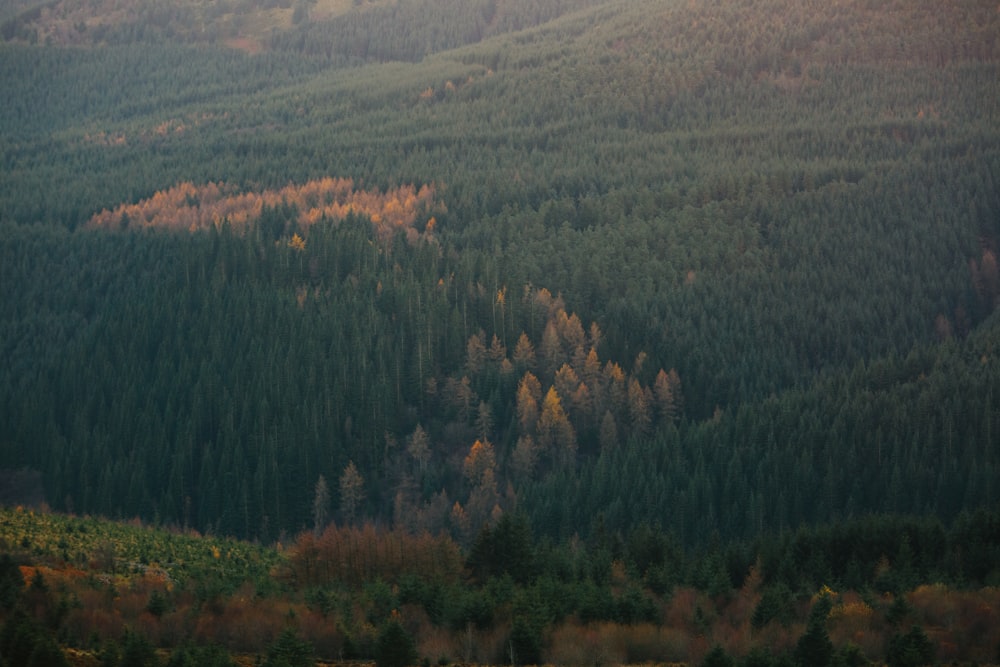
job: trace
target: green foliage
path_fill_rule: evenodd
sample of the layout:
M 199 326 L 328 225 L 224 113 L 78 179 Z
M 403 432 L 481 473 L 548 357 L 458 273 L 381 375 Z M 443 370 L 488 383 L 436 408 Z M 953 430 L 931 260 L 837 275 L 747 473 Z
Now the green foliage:
M 312 667 L 315 663 L 313 647 L 306 641 L 300 638 L 294 628 L 288 627 L 281 634 L 268 648 L 263 667 Z
M 166 596 L 158 589 L 152 592 L 146 607 L 147 611 L 156 617 L 160 617 L 170 609 L 170 603 Z
M 542 628 L 526 616 L 518 615 L 514 617 L 510 635 L 508 641 L 508 662 L 513 665 L 521 665 L 540 664 L 543 646 Z
M 120 658 L 117 663 L 118 667 L 159 667 L 160 662 L 153 646 L 145 636 L 138 632 L 128 631 L 123 638 Z
M 467 566 L 482 583 L 493 577 L 511 576 L 518 583 L 529 583 L 534 577 L 536 570 L 534 562 L 533 545 L 531 529 L 526 516 L 520 513 L 502 515 L 495 526 L 486 525 L 482 528 L 471 548 Z
M 735 667 L 735 662 L 721 646 L 716 645 L 713 649 L 709 651 L 701 663 L 701 667 Z
M 774 657 L 768 650 L 759 647 L 755 647 L 748 652 L 738 664 L 742 667 L 769 667 L 788 664 L 788 662 Z
M 806 631 L 799 639 L 795 646 L 794 657 L 796 664 L 802 667 L 825 667 L 831 664 L 834 654 L 834 648 L 825 626 L 825 617 L 822 619 L 811 617 Z
M 218 646 L 198 646 L 184 645 L 172 651 L 165 667 L 233 667 L 235 664 L 225 649 Z
M 792 619 L 792 593 L 840 583 L 901 594 L 922 580 L 993 586 L 1000 582 L 997 435 L 1000 431 L 1000 328 L 996 255 L 1000 237 L 997 13 L 990 3 L 673 3 L 616 0 L 371 2 L 321 17 L 304 3 L 166 2 L 107 18 L 85 14 L 54 28 L 60 10 L 10 6 L 2 18 L 0 144 L 0 479 L 26 469 L 26 482 L 4 488 L 4 504 L 46 500 L 55 508 L 272 543 L 329 517 L 315 480 L 335 480 L 352 460 L 366 483 L 358 520 L 451 534 L 463 546 L 478 589 L 455 594 L 453 584 L 413 585 L 404 593 L 453 630 L 510 620 L 518 644 L 531 656 L 553 618 L 656 620 L 656 597 L 689 583 L 713 596 L 727 596 L 759 555 L 766 588 L 751 622 L 758 628 Z M 150 197 L 180 182 L 225 182 L 251 193 L 331 174 L 384 192 L 402 183 L 435 183 L 445 206 L 430 237 L 381 239 L 360 215 L 298 229 L 292 204 L 267 207 L 243 236 L 225 222 L 199 234 L 80 229 L 100 210 Z M 217 538 L 210 542 L 79 518 L 2 511 L 6 549 L 134 574 L 159 563 L 172 582 L 210 604 L 247 581 L 268 592 L 279 552 Z M 514 399 L 520 377 L 531 366 L 547 390 L 563 357 L 579 381 L 560 400 L 579 442 L 553 452 L 549 436 L 525 447 Z M 544 336 L 557 302 L 601 330 L 579 346 Z M 473 485 L 462 473 L 462 452 L 488 434 L 496 469 Z M 400 600 L 373 586 L 361 608 L 378 621 Z M 660 368 L 677 370 L 684 397 L 647 392 Z M 542 596 L 541 611 L 505 617 L 516 590 Z M 540 353 L 511 373 L 512 349 L 523 331 Z M 534 537 L 596 545 L 567 555 L 541 551 Z M 249 34 L 266 50 L 254 57 L 218 45 Z M 479 334 L 492 357 L 471 371 L 467 344 Z M 629 371 L 625 390 L 600 378 L 609 361 Z M 413 457 L 404 444 L 420 425 L 427 450 Z M 16 578 L 0 579 L 0 602 L 9 610 Z M 611 592 L 614 561 L 634 579 Z M 589 346 L 603 364 L 585 378 Z M 93 48 L 27 46 L 44 40 Z M 170 611 L 151 595 L 150 612 Z
M 886 619 L 889 624 L 895 627 L 901 624 L 904 619 L 912 613 L 912 607 L 906 599 L 905 595 L 901 593 L 894 596 L 892 602 L 886 612 Z
M 27 667 L 63 667 L 69 664 L 55 639 L 46 628 L 30 617 L 21 609 L 17 609 L 8 617 L 0 630 L 0 656 L 11 666 L 17 665 Z
M 375 663 L 377 667 L 406 667 L 417 664 L 418 656 L 413 638 L 394 617 L 385 623 L 379 633 L 375 647 Z
M 773 620 L 785 626 L 793 620 L 795 615 L 793 595 L 786 585 L 779 583 L 764 590 L 760 600 L 754 610 L 751 620 L 754 628 L 761 629 Z
M 14 509 L 0 508 L 0 537 L 10 542 L 31 536 L 33 555 L 60 560 L 66 552 L 82 564 L 93 564 L 106 572 L 137 573 L 160 571 L 180 586 L 198 591 L 210 588 L 217 592 L 232 591 L 245 582 L 267 579 L 272 568 L 284 559 L 276 550 L 231 539 L 205 538 L 200 536 L 179 534 L 152 527 L 111 521 L 94 517 L 78 517 Z
M 13 609 L 24 588 L 24 578 L 19 568 L 9 553 L 2 553 L 0 557 L 0 612 L 7 612 Z
M 834 657 L 832 664 L 836 667 L 860 667 L 869 663 L 868 662 L 859 646 L 849 642 L 840 647 Z
M 102 642 L 98 656 L 100 660 L 101 667 L 118 667 L 121 655 L 121 648 L 117 642 L 112 639 L 107 639 Z
M 934 663 L 935 655 L 935 646 L 919 626 L 913 626 L 905 635 L 895 634 L 889 642 L 885 659 L 889 667 L 918 667 Z

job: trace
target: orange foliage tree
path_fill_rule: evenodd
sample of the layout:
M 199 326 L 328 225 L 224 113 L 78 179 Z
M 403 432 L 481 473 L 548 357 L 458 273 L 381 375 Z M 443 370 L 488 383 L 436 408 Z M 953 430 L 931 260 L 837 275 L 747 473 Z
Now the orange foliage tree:
M 265 207 L 292 206 L 298 211 L 298 226 L 304 230 L 323 219 L 339 221 L 351 214 L 366 215 L 376 227 L 379 238 L 386 242 L 399 230 L 403 230 L 411 242 L 421 234 L 415 227 L 422 220 L 427 234 L 433 230 L 431 212 L 442 210 L 442 206 L 436 202 L 434 185 L 406 185 L 384 192 L 355 189 L 353 179 L 325 177 L 299 185 L 290 184 L 281 189 L 258 192 L 240 192 L 230 184 L 210 182 L 202 185 L 182 182 L 134 204 L 122 204 L 112 210 L 104 210 L 92 216 L 88 227 L 100 229 L 123 229 L 135 227 L 153 227 L 184 231 L 204 230 L 227 221 L 235 231 L 245 232 L 250 223 L 260 218 Z M 304 250 L 304 244 L 296 242 L 295 249 Z

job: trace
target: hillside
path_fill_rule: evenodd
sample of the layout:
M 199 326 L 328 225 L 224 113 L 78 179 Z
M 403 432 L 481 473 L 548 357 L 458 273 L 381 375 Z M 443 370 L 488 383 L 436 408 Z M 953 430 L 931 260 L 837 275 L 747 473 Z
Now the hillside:
M 6 39 L 24 43 L 62 46 L 137 43 L 163 43 L 212 44 L 254 53 L 275 48 L 293 50 L 302 54 L 348 57 L 361 61 L 390 58 L 418 59 L 427 54 L 477 42 L 492 35 L 521 30 L 584 7 L 601 4 L 603 0 L 561 0 L 553 3 L 534 0 L 479 0 L 462 2 L 455 0 L 409 0 L 403 3 L 386 0 L 226 0 L 210 3 L 187 0 L 153 3 L 136 0 L 116 0 L 112 2 L 90 2 L 86 0 L 58 0 L 43 3 L 12 2 L 1 32 Z
M 482 526 L 517 507 L 538 534 L 561 540 L 656 525 L 690 547 L 882 512 L 930 515 L 949 522 L 963 511 L 996 506 L 1000 394 L 996 369 L 1000 138 L 999 16 L 993 3 L 736 1 L 708 4 L 667 1 L 310 3 L 96 3 L 62 0 L 7 20 L 0 69 L 10 102 L 0 107 L 0 203 L 3 304 L 0 314 L 0 469 L 30 469 L 20 493 L 64 510 L 159 521 L 269 542 L 314 524 L 318 481 L 330 487 L 322 517 L 444 531 L 467 547 Z M 349 208 L 311 184 L 345 182 L 382 208 Z M 209 211 L 211 188 L 253 205 L 247 221 Z M 407 207 L 406 193 L 433 192 L 433 204 L 379 224 Z
M 117 664 L 118 648 L 180 664 L 220 664 L 373 657 L 412 638 L 420 660 L 575 664 L 739 659 L 741 666 L 996 661 L 1000 410 L 1000 15 L 995 2 L 726 0 L 706 4 L 676 0 L 53 1 L 0 4 L 0 465 L 0 665 L 71 648 L 80 664 Z
M 982 585 L 997 578 L 998 514 L 967 514 L 949 528 L 931 519 L 877 517 L 799 530 L 779 540 L 689 553 L 647 526 L 630 533 L 625 540 L 560 546 L 534 540 L 521 515 L 505 515 L 464 555 L 448 536 L 413 535 L 401 530 L 330 526 L 321 533 L 303 532 L 290 544 L 269 548 L 219 538 L 83 517 L 36 512 L 19 508 L 0 512 L 0 650 L 8 665 L 77 665 L 338 665 L 388 661 L 389 647 L 413 646 L 415 657 L 441 665 L 506 663 L 513 651 L 518 664 L 590 664 L 597 655 L 621 664 L 704 664 L 736 657 L 745 665 L 869 664 L 872 659 L 905 666 L 929 658 L 953 664 L 989 664 L 1000 634 L 997 587 Z

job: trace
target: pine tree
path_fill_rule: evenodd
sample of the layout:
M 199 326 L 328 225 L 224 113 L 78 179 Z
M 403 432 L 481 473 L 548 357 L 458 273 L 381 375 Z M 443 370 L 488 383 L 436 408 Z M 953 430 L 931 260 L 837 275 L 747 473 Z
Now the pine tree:
M 286 627 L 276 640 L 268 647 L 267 654 L 263 667 L 311 667 L 315 664 L 313 647 L 305 640 L 300 638 L 292 627 Z
M 377 638 L 375 649 L 375 661 L 376 667 L 408 667 L 417 663 L 418 655 L 413 639 L 398 621 L 394 611 L 393 617 L 384 625 Z

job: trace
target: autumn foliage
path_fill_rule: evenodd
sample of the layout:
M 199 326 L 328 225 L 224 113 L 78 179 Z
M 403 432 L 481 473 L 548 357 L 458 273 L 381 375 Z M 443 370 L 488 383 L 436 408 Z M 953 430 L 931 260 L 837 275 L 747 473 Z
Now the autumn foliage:
M 402 229 L 412 242 L 419 234 L 416 224 L 423 223 L 425 233 L 432 233 L 435 221 L 431 214 L 440 207 L 434 202 L 435 190 L 433 185 L 416 186 L 406 185 L 384 192 L 356 189 L 352 179 L 326 177 L 298 185 L 290 184 L 278 190 L 241 191 L 230 185 L 212 182 L 201 185 L 183 182 L 134 204 L 121 204 L 113 210 L 105 209 L 91 218 L 88 226 L 101 229 L 121 229 L 151 227 L 193 232 L 221 226 L 225 220 L 236 232 L 245 232 L 250 224 L 260 218 L 266 207 L 293 206 L 297 212 L 297 224 L 304 230 L 323 219 L 338 221 L 352 214 L 368 217 L 375 226 L 381 239 L 386 240 Z
M 330 526 L 317 539 L 312 532 L 303 532 L 297 540 L 281 573 L 283 577 L 299 586 L 327 585 L 335 582 L 360 582 L 376 580 L 393 581 L 406 574 L 412 574 L 433 579 L 455 580 L 462 574 L 463 562 L 458 546 L 448 537 L 425 534 L 413 536 L 400 529 L 385 531 L 368 524 L 362 527 L 344 527 Z

